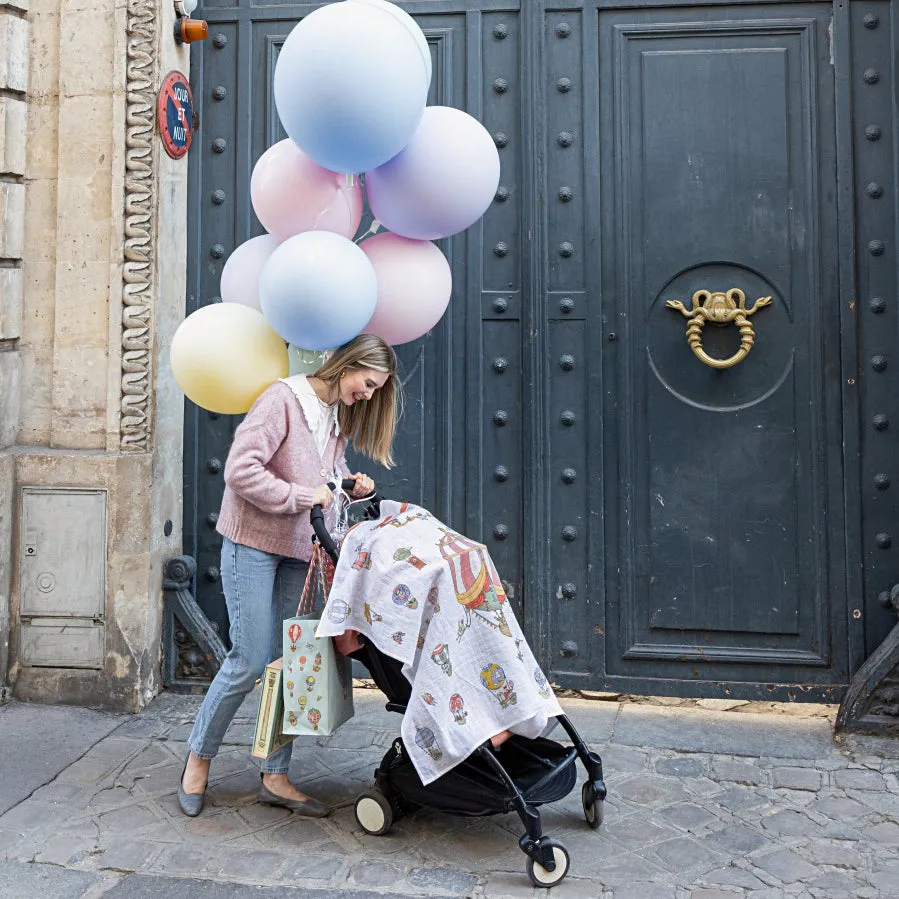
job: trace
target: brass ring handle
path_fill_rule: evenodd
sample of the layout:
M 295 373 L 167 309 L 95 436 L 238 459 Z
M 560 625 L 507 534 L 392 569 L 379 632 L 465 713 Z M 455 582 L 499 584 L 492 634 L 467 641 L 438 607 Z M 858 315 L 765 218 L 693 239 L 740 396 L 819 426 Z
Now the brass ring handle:
M 705 364 L 716 369 L 727 369 L 736 365 L 746 357 L 754 344 L 755 334 L 749 318 L 762 307 L 770 305 L 773 299 L 769 296 L 760 298 L 747 310 L 744 291 L 734 287 L 725 293 L 699 290 L 693 294 L 691 309 L 687 309 L 679 300 L 667 300 L 667 307 L 680 312 L 689 320 L 686 331 L 687 340 L 694 354 Z M 733 355 L 725 359 L 713 358 L 706 353 L 702 345 L 702 332 L 707 322 L 725 327 L 733 322 L 739 327 L 741 339 L 740 349 Z

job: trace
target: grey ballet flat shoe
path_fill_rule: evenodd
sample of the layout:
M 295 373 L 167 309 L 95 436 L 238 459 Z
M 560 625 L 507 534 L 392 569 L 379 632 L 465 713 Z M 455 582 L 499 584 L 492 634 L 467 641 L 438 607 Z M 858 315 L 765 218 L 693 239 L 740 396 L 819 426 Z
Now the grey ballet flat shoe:
M 329 808 L 319 801 L 311 797 L 304 800 L 297 800 L 285 798 L 273 793 L 261 784 L 258 798 L 260 802 L 268 805 L 286 808 L 302 816 L 319 818 L 329 815 Z
M 190 817 L 195 817 L 199 815 L 203 809 L 205 797 L 205 792 L 197 794 L 189 794 L 184 791 L 183 786 L 184 773 L 186 772 L 187 760 L 186 760 L 178 786 L 178 801 L 181 811 L 186 815 Z

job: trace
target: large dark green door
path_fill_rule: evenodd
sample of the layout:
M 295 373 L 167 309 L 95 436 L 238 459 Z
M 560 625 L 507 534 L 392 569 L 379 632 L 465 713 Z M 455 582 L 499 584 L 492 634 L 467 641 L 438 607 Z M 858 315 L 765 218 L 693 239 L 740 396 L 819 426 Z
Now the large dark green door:
M 430 102 L 462 107 L 483 121 L 501 150 L 502 180 L 495 202 L 480 224 L 441 245 L 453 266 L 455 289 L 449 312 L 430 336 L 401 349 L 408 400 L 396 471 L 377 478 L 385 494 L 424 503 L 455 526 L 487 541 L 540 660 L 560 685 L 651 692 L 835 698 L 858 663 L 858 631 L 849 610 L 861 602 L 858 506 L 846 503 L 858 474 L 852 454 L 855 408 L 850 300 L 853 287 L 852 190 L 848 141 L 848 49 L 848 16 L 829 3 L 623 4 L 503 4 L 419 1 L 404 4 L 429 35 L 435 71 Z M 203 113 L 201 140 L 191 158 L 191 292 L 188 309 L 214 300 L 224 260 L 235 246 L 260 230 L 248 202 L 251 165 L 281 135 L 270 83 L 279 47 L 295 21 L 313 5 L 207 6 L 211 39 L 195 51 L 192 79 Z M 185 543 L 198 558 L 200 603 L 224 626 L 213 524 L 222 489 L 220 469 L 236 422 L 190 409 L 187 426 Z M 742 296 L 752 314 L 722 326 L 708 318 L 737 316 Z M 742 338 L 745 356 L 727 369 L 708 364 L 737 354 Z

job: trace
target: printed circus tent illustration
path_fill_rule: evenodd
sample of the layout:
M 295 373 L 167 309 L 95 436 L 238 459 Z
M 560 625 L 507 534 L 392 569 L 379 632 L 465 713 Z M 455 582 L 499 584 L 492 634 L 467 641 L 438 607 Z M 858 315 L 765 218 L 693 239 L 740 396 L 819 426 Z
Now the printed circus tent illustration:
M 460 622 L 458 636 L 460 640 L 472 622 L 472 617 L 500 631 L 503 635 L 511 638 L 512 634 L 501 607 L 507 598 L 496 571 L 484 545 L 474 542 L 459 534 L 440 528 L 443 536 L 437 545 L 450 570 L 457 600 L 465 610 L 465 618 Z

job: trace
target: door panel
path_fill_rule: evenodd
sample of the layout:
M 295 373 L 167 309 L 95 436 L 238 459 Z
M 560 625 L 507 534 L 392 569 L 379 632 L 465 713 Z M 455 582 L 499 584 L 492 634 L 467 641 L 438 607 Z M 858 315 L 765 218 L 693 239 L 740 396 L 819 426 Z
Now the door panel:
M 619 400 L 605 419 L 615 421 L 615 439 L 606 443 L 606 517 L 617 525 L 607 530 L 608 673 L 695 678 L 831 681 L 847 677 L 842 618 L 844 579 L 839 546 L 842 518 L 840 441 L 824 439 L 830 428 L 840 428 L 834 81 L 828 46 L 829 6 L 801 6 L 705 11 L 702 21 L 681 22 L 665 13 L 608 14 L 600 16 L 602 139 L 603 261 L 609 319 L 617 322 L 623 336 L 605 356 L 605 379 Z M 687 340 L 688 319 L 667 302 L 680 300 L 690 313 L 696 291 L 724 294 L 734 287 L 744 292 L 749 309 L 757 299 L 771 297 L 749 320 L 756 340 L 746 357 L 727 370 L 710 367 L 695 356 Z M 704 349 L 712 358 L 727 359 L 740 347 L 741 329 L 708 323 L 700 331 Z

